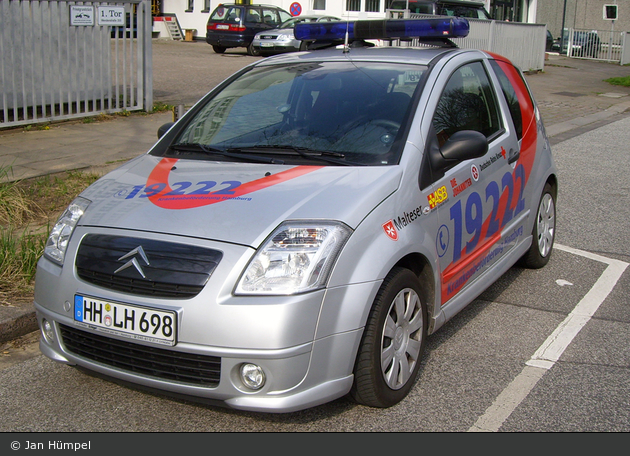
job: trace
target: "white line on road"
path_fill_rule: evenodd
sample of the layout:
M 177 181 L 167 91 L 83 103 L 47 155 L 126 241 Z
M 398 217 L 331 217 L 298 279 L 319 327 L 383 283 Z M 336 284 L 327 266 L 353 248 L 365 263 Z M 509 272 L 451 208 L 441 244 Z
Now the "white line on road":
M 608 258 L 566 246 L 556 244 L 554 248 L 607 264 L 608 266 L 593 286 L 565 319 L 536 351 L 523 370 L 503 391 L 486 411 L 468 431 L 473 432 L 496 432 L 516 408 L 527 396 L 547 371 L 552 368 L 567 347 L 591 318 L 612 290 L 629 264 L 625 262 Z

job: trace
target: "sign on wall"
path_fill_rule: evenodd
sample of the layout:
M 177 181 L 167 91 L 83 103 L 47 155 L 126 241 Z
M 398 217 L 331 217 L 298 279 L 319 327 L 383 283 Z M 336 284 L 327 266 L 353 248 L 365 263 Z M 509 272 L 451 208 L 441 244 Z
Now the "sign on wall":
M 94 6 L 84 6 L 70 5 L 70 26 L 94 26 Z
M 104 25 L 102 26 L 113 25 L 125 25 L 125 12 L 124 7 L 104 6 L 98 6 L 98 25 Z

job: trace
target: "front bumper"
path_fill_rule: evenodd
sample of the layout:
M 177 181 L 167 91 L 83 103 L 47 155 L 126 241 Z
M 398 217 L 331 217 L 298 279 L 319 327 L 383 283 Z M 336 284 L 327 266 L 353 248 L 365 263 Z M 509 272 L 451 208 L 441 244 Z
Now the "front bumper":
M 107 377 L 176 396 L 191 397 L 202 401 L 206 399 L 212 403 L 218 401 L 229 407 L 249 411 L 287 413 L 322 404 L 343 396 L 349 392 L 353 381 L 353 376 L 347 367 L 348 360 L 352 363 L 363 331 L 357 330 L 336 335 L 298 346 L 274 350 L 249 350 L 202 346 L 186 343 L 181 343 L 167 349 L 173 352 L 216 357 L 220 359 L 220 379 L 217 385 L 210 387 L 194 385 L 175 380 L 169 380 L 118 368 L 115 360 L 94 360 L 75 353 L 67 348 L 60 327 L 74 325 L 71 319 L 52 313 L 36 303 L 37 318 L 41 329 L 44 319 L 53 324 L 54 336 L 51 340 L 44 336 L 40 341 L 40 349 L 43 354 L 57 362 L 77 366 Z M 254 363 L 262 367 L 267 377 L 265 385 L 259 391 L 252 391 L 243 384 L 239 376 L 240 366 L 244 363 Z M 113 344 L 121 340 L 111 337 Z M 332 360 L 346 360 L 340 363 Z
M 268 40 L 254 39 L 252 42 L 252 46 L 256 49 L 263 53 L 273 53 L 292 52 L 299 51 L 301 42 L 298 40 L 286 41 Z

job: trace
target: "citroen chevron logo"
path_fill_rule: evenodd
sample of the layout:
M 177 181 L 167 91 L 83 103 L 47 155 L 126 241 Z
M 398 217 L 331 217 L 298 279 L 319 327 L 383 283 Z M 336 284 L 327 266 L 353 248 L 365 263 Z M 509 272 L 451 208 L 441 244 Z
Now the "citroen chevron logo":
M 139 272 L 142 277 L 146 279 L 144 272 L 136 256 L 139 255 L 146 265 L 150 264 L 148 259 L 141 245 L 134 249 L 128 253 L 119 258 L 118 261 L 122 261 L 126 259 L 132 258 L 122 266 L 115 271 L 114 270 L 114 274 L 133 266 Z

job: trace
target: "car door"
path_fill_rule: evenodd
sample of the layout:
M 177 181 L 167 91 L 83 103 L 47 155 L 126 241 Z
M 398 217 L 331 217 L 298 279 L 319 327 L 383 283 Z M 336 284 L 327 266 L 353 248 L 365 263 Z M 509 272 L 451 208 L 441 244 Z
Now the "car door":
M 436 247 L 440 271 L 441 303 L 448 319 L 477 295 L 481 288 L 485 288 L 484 275 L 496 266 L 514 245 L 516 240 L 510 231 L 513 222 L 514 202 L 522 212 L 512 167 L 519 157 L 519 145 L 516 133 L 503 112 L 498 93 L 490 76 L 490 69 L 482 59 L 461 65 L 448 72 L 446 66 L 439 78 L 446 81 L 432 118 L 432 132 L 441 146 L 456 132 L 470 130 L 482 133 L 488 141 L 488 151 L 481 157 L 461 161 L 442 170 L 433 170 L 433 192 L 427 196 L 430 209 L 437 211 L 439 227 L 436 234 Z

